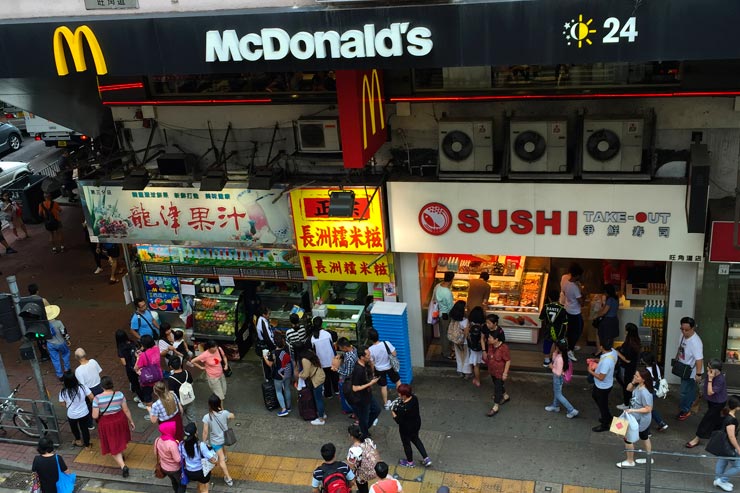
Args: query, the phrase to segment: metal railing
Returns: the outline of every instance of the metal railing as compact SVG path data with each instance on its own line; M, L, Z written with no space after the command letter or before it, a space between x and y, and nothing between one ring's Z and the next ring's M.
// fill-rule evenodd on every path
M620 493L691 492L700 492L713 493L719 491L713 484L715 476L714 470L717 460L722 459L733 461L740 459L740 457L718 457L708 454L690 454L673 452L657 451L648 452L644 450L634 449L636 459L645 459L644 464L638 464L634 467L620 469Z
M36 445L41 435L52 439L56 446L61 444L61 438L59 423L53 403L48 400L36 400L23 398L5 397L0 402L0 442L13 443L29 445Z

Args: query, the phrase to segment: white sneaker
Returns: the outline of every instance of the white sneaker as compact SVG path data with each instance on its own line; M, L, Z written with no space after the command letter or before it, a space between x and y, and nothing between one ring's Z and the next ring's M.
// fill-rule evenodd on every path
M384 406L386 410L389 410L391 408L392 404L393 403L389 400L387 400Z
M572 361L576 362L577 360L577 359L574 354L572 350L569 350L567 354L569 359Z
M98 274L104 271L103 270L101 267L98 267L94 272L94 274Z
M620 404L615 407L620 410L625 410L630 408L630 405Z
M139 397L137 396L136 395L133 399L135 402L140 403L141 401Z
M136 405L141 409L147 410L147 406L143 403L140 402Z
M647 459L645 458L639 458L634 461L638 464L645 464L647 463ZM651 459L651 464L654 464L654 459Z
M576 409L572 409L574 410L566 414L566 418L570 419L574 418L579 415L579 411Z
M575 351L579 351L581 348L580 346L576 345L575 345L573 350Z
M637 463L633 462L629 462L626 460L616 464L617 467L620 468L628 468L635 467Z
M316 418L310 422L310 424L315 425L323 425L325 424L325 420L320 418Z
M150 414L145 414L147 415L144 415L143 419L146 420L150 420Z
M553 412L557 413L560 411L560 407L552 406L553 405L549 405L545 407L545 410L548 412Z
M715 479L713 483L713 485L720 488L725 491L729 492L733 491L733 485L720 479Z
M377 426L379 421L377 417L373 422L371 426L373 427Z

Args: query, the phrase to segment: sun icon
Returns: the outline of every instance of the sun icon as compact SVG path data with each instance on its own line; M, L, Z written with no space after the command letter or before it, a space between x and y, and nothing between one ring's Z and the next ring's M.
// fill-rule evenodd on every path
M571 19L571 21L564 24L564 29L563 34L567 40L567 44L570 46L572 41L577 41L578 45L578 48L582 48L584 42L592 46L592 41L588 38L589 34L598 32L594 29L590 29L593 19L584 20L582 14L580 14L577 22L575 19Z

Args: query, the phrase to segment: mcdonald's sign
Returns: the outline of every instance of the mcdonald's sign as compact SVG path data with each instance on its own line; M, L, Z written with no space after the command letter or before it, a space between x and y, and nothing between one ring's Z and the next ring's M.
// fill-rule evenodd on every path
M385 118L382 73L376 69L362 71L358 70L341 70L336 72L337 92L343 158L345 168L363 168L378 149L387 140Z
M65 26L60 26L55 29L53 36L53 51L57 72L59 76L65 76L69 74L69 70L64 49L65 43L70 50L75 68L76 72L83 72L87 70L85 58L85 43L83 43L83 37L90 50L95 66L97 75L105 75L107 72L106 62L96 36L88 26L83 25L76 28L74 32L69 28Z

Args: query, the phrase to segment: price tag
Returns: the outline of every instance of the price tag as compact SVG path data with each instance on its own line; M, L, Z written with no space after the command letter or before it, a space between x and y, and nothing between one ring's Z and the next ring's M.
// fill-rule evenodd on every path
M219 284L223 287L235 287L234 278L230 276L219 276Z
M181 284L180 286L182 295L186 295L195 296L196 294L195 286L192 284Z

